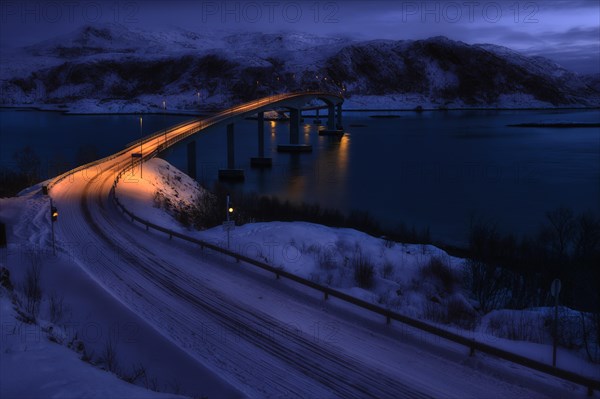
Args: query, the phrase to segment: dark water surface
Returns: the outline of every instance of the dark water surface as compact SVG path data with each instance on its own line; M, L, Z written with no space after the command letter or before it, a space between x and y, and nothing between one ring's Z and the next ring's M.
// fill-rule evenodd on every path
M456 244L464 242L471 217L483 218L495 221L503 232L530 233L536 230L547 211L560 206L567 206L578 212L587 210L600 211L600 128L543 128L507 127L508 124L547 122L599 122L598 111L557 111L496 111L398 112L399 118L371 118L372 113L346 112L344 118L347 135L340 140L318 136L316 126L307 124L301 130L302 141L314 145L311 154L281 154L276 152L276 144L287 144L289 127L286 122L266 122L266 153L273 158L273 168L264 170L250 169L249 158L257 155L256 122L248 120L236 124L236 166L245 169L246 179L244 183L232 185L232 190L270 194L297 202L316 202L322 206L348 211L355 209L368 211L380 221L391 226L401 222L419 229L429 227L434 239ZM101 156L118 150L140 136L138 115L69 116L46 112L2 110L0 114L0 163L11 163L14 150L30 143L48 164L57 158L75 162L78 147L93 143ZM218 168L225 167L225 127L209 129L196 137L198 156L198 180L207 185L215 181ZM146 115L144 119L144 135L186 119L178 116ZM185 148L181 146L164 155L167 160L186 171ZM304 122L311 123L313 118L306 117Z

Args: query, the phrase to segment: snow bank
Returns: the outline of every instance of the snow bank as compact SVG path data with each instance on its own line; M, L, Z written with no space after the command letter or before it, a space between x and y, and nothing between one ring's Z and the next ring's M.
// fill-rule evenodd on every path
M0 397L5 398L137 398L157 399L162 398L184 398L178 395L154 392L126 382L109 373L81 360L75 351L49 340L40 326L23 323L18 317L5 289L0 295L0 310L2 314L2 354L0 358Z
M108 398L172 398L181 396L173 394L160 394L144 388L148 387L165 392L180 393L194 397L242 396L235 389L158 331L109 293L76 262L85 262L92 265L99 255L94 244L76 246L66 242L57 242L57 256L52 256L48 197L41 195L38 184L37 189L24 190L19 197L0 199L0 220L8 226L8 248L0 250L0 267L7 267L18 299L23 302L22 286L27 270L34 264L40 265L42 297L35 324L28 324L16 318L15 310L4 290L1 297L2 331L2 352L0 356L0 398L40 397L75 398L87 397ZM103 358L109 344L114 346L115 362L113 371L122 377L132 376L136 369L144 369L146 373L135 380L135 385L127 383L114 374L103 370L107 365ZM52 305L58 303L60 312L52 311ZM80 359L91 361L95 366Z

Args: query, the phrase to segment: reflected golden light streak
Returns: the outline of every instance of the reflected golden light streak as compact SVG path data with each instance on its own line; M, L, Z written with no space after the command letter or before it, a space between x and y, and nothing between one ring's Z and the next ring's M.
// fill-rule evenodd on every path
M349 158L349 143L350 139L346 134L341 138L338 153L338 157L337 161L340 175L345 176L348 168Z
M307 135L310 133L310 128L312 127L308 124L304 124L304 134Z

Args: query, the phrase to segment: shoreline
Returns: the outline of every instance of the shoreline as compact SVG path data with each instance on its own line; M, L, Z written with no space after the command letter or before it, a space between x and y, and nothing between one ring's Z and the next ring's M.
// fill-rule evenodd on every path
M594 107L585 106L577 107L570 106L566 107L520 107L512 108L490 107L472 107L450 108L424 108L418 111L413 108L395 108L387 109L375 108L353 109L343 109L343 112L359 113L366 112L397 112L410 113L437 112L460 111L559 111L578 110L585 111L600 110L600 106L592 106ZM64 115L90 116L99 115L156 115L187 116L194 117L211 115L220 111L203 111L195 113L192 111L156 112L150 112L146 111L140 112L79 112L66 109L47 108L39 105L0 105L0 109L4 110L27 111L52 112L60 113Z

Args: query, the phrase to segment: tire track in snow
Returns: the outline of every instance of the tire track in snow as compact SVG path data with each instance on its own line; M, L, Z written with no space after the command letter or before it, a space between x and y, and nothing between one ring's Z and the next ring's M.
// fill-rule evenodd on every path
M198 279L182 278L168 268L177 269L172 265L157 260L141 250L132 248L137 256L129 257L125 260L147 279L153 281L155 285L182 300L195 309L207 313L223 327L236 333L238 337L264 352L287 364L302 375L325 387L328 392L337 396L346 398L357 397L393 398L402 397L424 398L429 397L378 371L371 369L357 360L339 352L335 352L319 344L281 328L281 324L271 317L236 304L215 293ZM89 202L97 205L103 219L115 228L105 205L106 193L101 189L112 176L107 176L100 184L95 178L86 184L80 204L85 220L96 236L101 238L111 248L123 254L125 249L115 234L109 235L101 229L93 218ZM306 394L288 386L290 381L271 379L269 383L279 385L278 391L282 394ZM256 333L258 329L268 325L269 331L278 331L276 335ZM91 185L95 183L100 188L95 190L96 195L93 201L89 201ZM140 284L135 284L131 289L138 292L150 293ZM262 363L261 374L271 372L269 365ZM116 271L113 271L114 276L122 280ZM193 333L193 329L187 327L188 334ZM172 318L170 322L177 322L177 318ZM123 282L129 286L133 281Z

